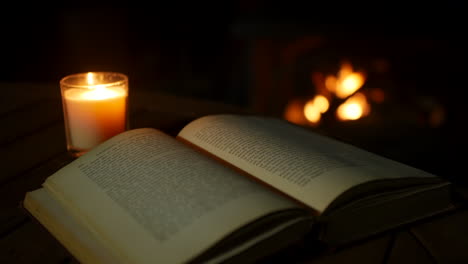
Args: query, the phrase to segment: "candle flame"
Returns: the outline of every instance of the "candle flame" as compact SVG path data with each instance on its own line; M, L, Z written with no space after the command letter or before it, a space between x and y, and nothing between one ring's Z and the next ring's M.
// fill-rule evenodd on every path
M93 89L82 94L82 98L88 100L102 100L120 96L121 95L118 91L111 89L106 88L102 85L98 85L93 87Z
M92 72L88 72L87 75L87 81L88 85L94 85L95 81L94 83L94 74Z

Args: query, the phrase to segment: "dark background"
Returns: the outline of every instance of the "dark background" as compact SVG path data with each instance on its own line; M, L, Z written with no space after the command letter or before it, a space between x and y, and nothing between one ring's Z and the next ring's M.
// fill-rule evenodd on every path
M34 8L26 9L19 7L3 8L0 18L1 41L0 46L0 82L53 83L59 91L58 81L63 77L71 73L94 71L117 71L129 75L131 89L147 89L255 108L256 101L252 97L259 71L252 68L260 40L275 48L302 37L311 36L329 40L318 52L318 56L308 54L307 60L319 61L310 66L319 70L320 66L343 57L351 58L365 66L376 59L383 59L390 67L385 76L383 86L389 85L394 99L392 109L408 109L394 112L389 122L359 123L355 126L323 128L327 132L362 147L460 182L466 183L464 168L466 145L467 65L465 31L463 27L462 5L450 1L431 6L427 4L411 7L403 4L374 6L367 4L349 7L334 3L326 7L313 2L306 5L292 2L231 1L213 5L175 3L170 6L153 3L150 7L139 6L94 4L88 7ZM442 104L446 112L443 124L436 128L399 122L398 116L425 115L418 100L422 96ZM277 54L270 54L274 64ZM266 92L265 98L274 97Z

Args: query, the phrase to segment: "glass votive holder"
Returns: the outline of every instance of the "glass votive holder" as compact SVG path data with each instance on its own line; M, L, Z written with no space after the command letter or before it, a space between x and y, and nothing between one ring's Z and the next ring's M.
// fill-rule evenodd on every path
M112 72L88 72L69 75L60 80L61 93L65 127L67 151L73 156L77 157L82 155L90 150L97 145L114 136L128 129L128 78L125 74Z

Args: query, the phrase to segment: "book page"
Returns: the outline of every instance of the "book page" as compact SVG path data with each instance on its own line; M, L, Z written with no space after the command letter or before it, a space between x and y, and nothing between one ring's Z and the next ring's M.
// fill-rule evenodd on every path
M243 225L272 212L300 207L292 201L277 195L251 179L247 178L203 155L158 130L146 128L129 131L115 137L76 160L48 178L43 186L50 192L84 225L89 229L91 233L126 263L177 263L187 261Z
M82 226L55 200L51 196L43 187L42 188L26 193L23 205L25 209L41 223L49 232L53 234L58 241L81 263L111 263L116 264L121 263L119 259L109 253L104 245L100 244L98 240L94 239L89 231Z
M296 126L279 119L250 116L222 115L214 115L200 118L192 122L182 129L177 136L218 157L319 211L323 212L332 201L345 191L359 184L375 180L402 178L437 178L434 176L422 171L373 154L355 147L315 133L304 128Z

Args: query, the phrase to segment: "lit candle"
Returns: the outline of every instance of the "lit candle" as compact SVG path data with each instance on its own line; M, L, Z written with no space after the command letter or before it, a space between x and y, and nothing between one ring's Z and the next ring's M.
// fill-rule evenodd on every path
M84 74L77 74L66 77L61 81L67 140L67 146L69 151L76 156L80 155L113 136L118 134L126 130L127 122L127 108L128 82L125 75L114 73L90 73Z

